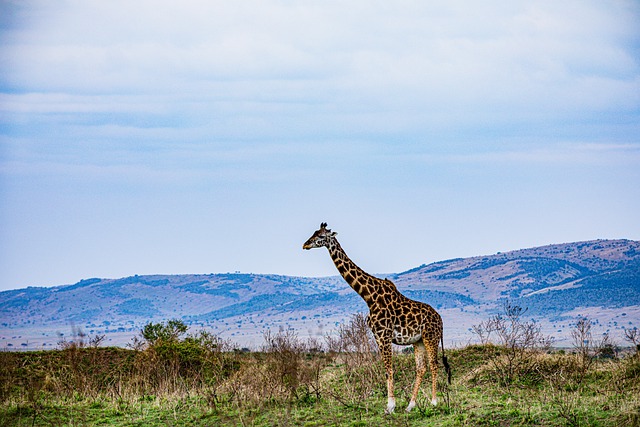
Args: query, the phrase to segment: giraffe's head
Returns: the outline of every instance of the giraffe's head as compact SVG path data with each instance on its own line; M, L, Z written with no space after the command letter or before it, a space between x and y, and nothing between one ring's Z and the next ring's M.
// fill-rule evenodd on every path
M333 236L337 235L337 232L333 232L329 229L326 228L328 224L322 223L319 228L303 245L303 249L307 249L318 248L324 246L328 246L330 240Z

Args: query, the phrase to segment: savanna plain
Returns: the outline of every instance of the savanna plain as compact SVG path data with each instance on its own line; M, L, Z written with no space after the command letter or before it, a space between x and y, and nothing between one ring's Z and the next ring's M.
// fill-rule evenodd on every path
M188 334L186 325L178 320L147 324L128 348L102 347L100 336L89 337L78 331L72 341L61 340L56 350L25 352L0 352L0 425L8 426L444 426L640 426L640 356L637 330L629 330L626 351L606 337L597 340L592 337L588 318L575 324L573 348L554 349L533 322L524 321L520 307L505 306L505 312L473 327L479 343L445 351L453 371L453 382L448 385L440 357L437 407L430 404L428 372L424 380L418 404L409 414L404 412L415 375L415 362L410 350L398 348L394 357L397 407L395 414L385 415L386 395L385 373L363 315L356 315L340 326L337 335L302 341L291 329L265 334L261 351L247 351L204 331Z

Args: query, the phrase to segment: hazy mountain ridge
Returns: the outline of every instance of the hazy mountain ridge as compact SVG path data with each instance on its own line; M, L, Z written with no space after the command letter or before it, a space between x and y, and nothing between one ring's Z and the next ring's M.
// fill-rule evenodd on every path
M574 294L577 288L585 286L590 289L620 286L625 292L617 292L618 297L614 298L608 297L609 304L620 304L636 300L640 305L640 299L634 297L640 289L640 242L625 240L598 240L586 242L569 243L526 249L486 256L450 260L422 266L394 276L395 281L399 288L407 287L412 288L429 284L431 289L437 289L464 295L476 301L490 302L505 298L528 298L530 304L545 292L569 291ZM597 299L599 295L591 295Z
M33 342L51 341L57 332L69 330L71 324L90 333L118 334L129 337L147 322L178 318L194 325L213 328L232 337L255 335L272 327L292 327L309 331L329 331L352 313L366 311L366 303L339 277L311 278L237 273L217 274L133 276L119 279L86 279L75 284L50 288L33 287L0 292L0 345L16 344L27 337ZM472 323L494 312L505 298L513 299L555 329L555 323L574 317L580 308L599 307L612 311L611 316L624 308L627 323L640 327L640 242L625 240L599 240L552 245L491 255L441 261L388 276L409 297L427 302L442 312L446 326L456 331L455 336L464 335Z

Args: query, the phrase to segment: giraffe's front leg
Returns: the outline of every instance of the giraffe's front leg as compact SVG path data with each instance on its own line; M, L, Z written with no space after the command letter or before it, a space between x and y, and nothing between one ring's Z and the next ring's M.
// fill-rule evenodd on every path
M387 369L387 379L388 401L387 406L385 410L385 414L393 414L396 404L394 396L393 371L392 369Z
M396 405L394 395L393 365L392 362L392 352L391 341L390 339L386 340L383 338L377 338L377 341L382 359L385 368L387 380L387 390L388 402L385 410L385 414L389 414L393 413Z

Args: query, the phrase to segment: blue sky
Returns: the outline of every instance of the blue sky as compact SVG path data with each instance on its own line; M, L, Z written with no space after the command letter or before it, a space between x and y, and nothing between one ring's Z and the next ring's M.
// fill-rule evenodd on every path
M635 1L352 1L300 2L278 1L26 1L0 1L0 289L72 283L87 277L120 277L137 274L244 272L315 276L336 274L326 252L301 250L301 245L323 220L338 233L343 246L359 266L373 273L398 272L429 262L547 244L601 238L640 238L640 4Z

